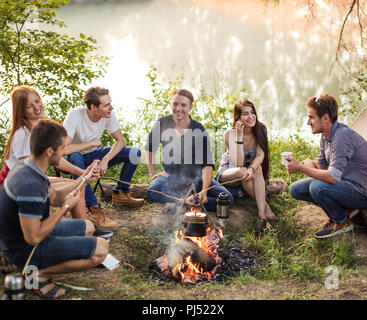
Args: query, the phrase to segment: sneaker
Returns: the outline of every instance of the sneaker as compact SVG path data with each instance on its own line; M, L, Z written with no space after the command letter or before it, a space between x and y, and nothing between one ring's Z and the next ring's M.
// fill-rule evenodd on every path
M97 228L104 231L114 231L118 229L119 225L115 222L106 216L106 214L104 210L99 206L97 207L89 207L90 212L90 216L89 219L96 227Z
M96 229L96 230L93 234L94 237L100 237L106 239L108 239L113 236L114 233L111 231L104 231L100 229Z
M335 223L331 220L321 229L315 233L315 237L318 238L326 238L335 236L342 233L348 232L353 230L353 225L350 221L348 217L345 222L341 224L337 224Z
M123 190L113 190L112 199L112 203L115 204L122 204L127 206L134 207L142 206L144 203L144 199L137 198L133 198L131 195L131 192L130 192L126 194L121 191Z

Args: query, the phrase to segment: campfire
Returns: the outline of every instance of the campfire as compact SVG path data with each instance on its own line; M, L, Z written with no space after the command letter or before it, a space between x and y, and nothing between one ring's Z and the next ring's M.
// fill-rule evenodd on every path
M206 214L197 208L193 207L190 212L185 213L183 221L184 228L175 232L174 242L167 248L165 255L157 259L157 264L162 271L171 275L180 282L189 282L194 283L201 279L213 279L218 263L222 260L217 253L218 243L223 236L222 231L210 225Z
M199 203L197 195L195 191L195 187L191 185L191 191L195 197L196 201L196 206L191 206L191 210L184 214L180 209L177 213L182 217L182 228L174 232L174 239L166 250L165 254L156 260L156 264L161 274L175 279L180 282L187 283L195 283L199 281L224 280L228 277L236 273L243 272L254 274L257 264L257 254L239 245L232 242L224 246L219 242L223 237L223 232L215 226L207 214L203 205Z

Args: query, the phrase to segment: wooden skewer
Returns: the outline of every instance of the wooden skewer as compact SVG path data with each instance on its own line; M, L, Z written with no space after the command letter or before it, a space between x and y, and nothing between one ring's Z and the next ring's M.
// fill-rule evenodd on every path
M77 187L76 189L77 191L81 190L83 185L85 181L91 177L93 173L93 171L95 168L98 162L95 162L92 167L90 171L87 176L83 177L80 183Z
M130 185L128 186L133 186L146 190L159 194L163 195L168 198L178 201L182 201L184 199L180 198L177 198L166 194L162 192L150 189L149 188L133 184L128 182L122 181L118 179L110 177L102 177L99 179L107 180L111 180L125 184ZM241 178L225 182L213 186L203 190L200 192L207 191L216 187L231 183L239 181L241 181L246 178L244 177L245 178Z
M108 180L112 180L118 182L129 185L129 186L133 186L146 190L150 190L148 191L154 192L158 194L164 195L166 197L177 201L181 201L182 200L181 198L177 198L166 194L162 192L150 189L146 187L144 187L123 181L120 180L115 178L109 177L101 177L100 179Z

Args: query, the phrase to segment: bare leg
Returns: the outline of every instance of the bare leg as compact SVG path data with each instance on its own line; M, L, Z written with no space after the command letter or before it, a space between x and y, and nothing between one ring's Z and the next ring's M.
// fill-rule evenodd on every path
M237 187L241 185L245 192L256 201L257 204L259 217L263 218L267 220L275 220L276 218L268 204L266 203L265 196L265 182L263 177L261 165L254 173L254 179L240 181L233 183L225 184L228 186ZM238 167L236 168L230 168L224 171L220 178L221 183L242 178L245 174L248 168L242 167Z
M235 168L229 168L224 171L220 176L220 181L218 182L222 183L228 181L230 181L242 178L245 174L247 170L245 167L237 167ZM234 182L225 184L225 186L234 187L238 187L241 185L241 181L238 181Z
M258 207L259 216L268 220L275 220L276 217L269 206L266 202L265 195L265 182L262 173L261 166L254 173L254 179L252 180L242 181L242 186L246 193L250 195L256 202Z
M85 188L81 189L80 198L74 207L70 210L71 214L74 219L87 219L86 211L85 194Z
M265 211L265 207L261 202L261 196L259 197L256 196L255 188L254 179L252 179L250 180L242 181L242 187L246 193L256 201L258 209L258 213L259 217L264 219L267 220L266 212Z
M92 237L95 231L95 227L93 223L91 221L87 220L85 220L86 224L86 229L85 236L90 237Z
M75 206L70 210L71 214L74 219L87 219L86 212L85 193L85 189L84 187L81 191L80 198ZM53 187L56 189L74 181L74 180L61 177L49 177L49 179Z

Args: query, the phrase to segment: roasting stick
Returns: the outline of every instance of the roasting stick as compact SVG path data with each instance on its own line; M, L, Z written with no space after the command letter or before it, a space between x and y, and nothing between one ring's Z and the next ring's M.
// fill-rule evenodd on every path
M211 187L205 189L200 192L207 191L216 187L231 183L241 181L245 179L247 177L242 177L244 178L240 178L233 180L224 182L217 185L215 185Z
M77 191L81 190L83 185L85 181L91 177L94 169L98 163L99 162L95 162L93 165L93 166L87 176L82 178L81 182L79 184L75 190ZM34 246L27 260L22 272L22 276L24 276L25 273L31 259L35 251L38 246L38 244Z
M162 192L150 189L147 187L145 187L134 184L127 182L111 177L102 177L99 179L107 180L111 180L125 184L130 185L128 186L133 186L149 191L159 194L163 195L168 198L178 201L182 201L184 199L180 198L177 198L166 194ZM245 178L241 178L225 182L213 186L208 188L201 191L199 192L207 191L216 187L231 183L239 181L241 181L246 178L244 177Z
M109 177L102 177L99 179L108 180L112 180L121 183L126 184L130 186L134 186L145 190L153 192L159 194L163 195L168 198L178 201L179 201L183 200L181 198L177 198L166 194L162 192L150 189L147 187L145 187L134 184L120 180L115 178Z
M84 177L83 177L81 181L75 190L78 191L82 189L84 182L90 178L91 178L92 175L94 170L98 163L99 162L94 162L94 163L91 169L90 168L90 172Z

